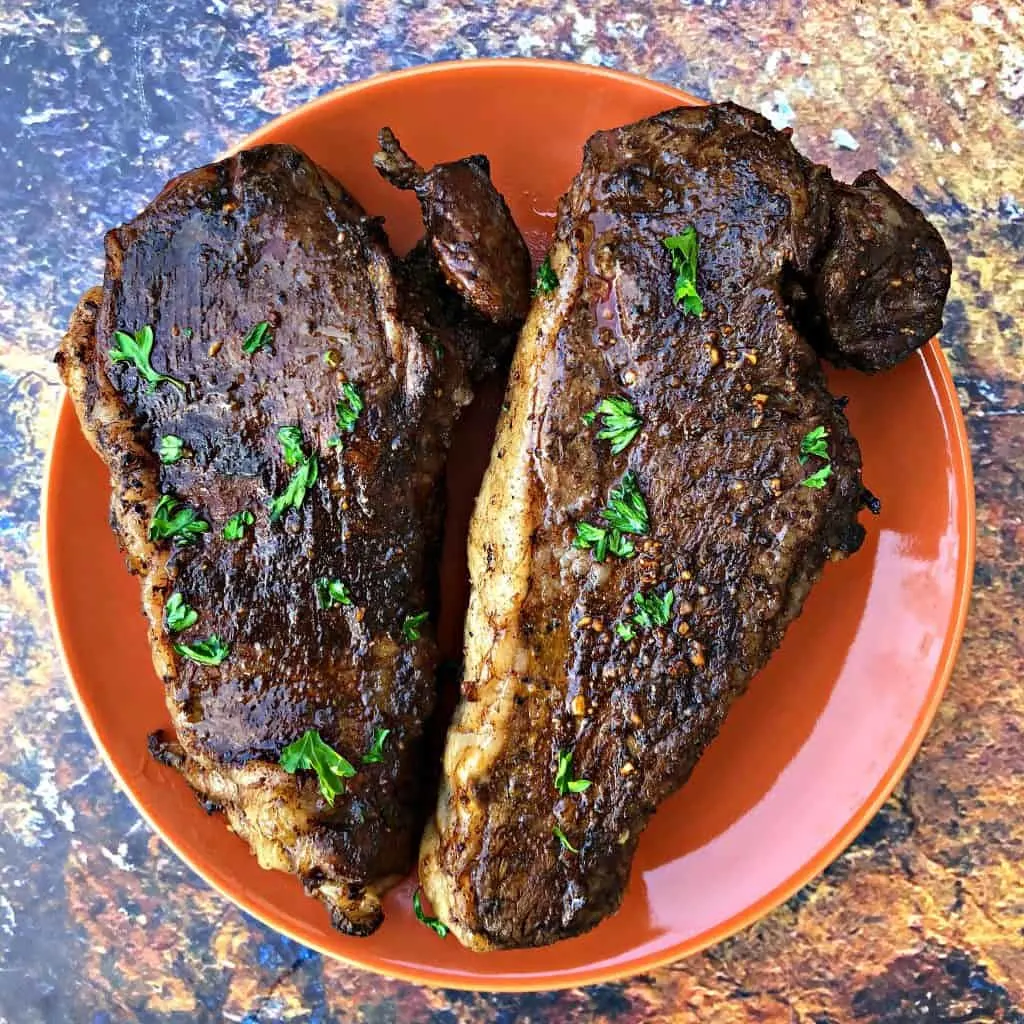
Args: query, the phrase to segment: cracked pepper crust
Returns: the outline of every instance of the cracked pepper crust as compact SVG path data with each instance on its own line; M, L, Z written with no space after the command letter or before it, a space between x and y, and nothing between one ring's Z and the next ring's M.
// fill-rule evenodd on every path
M875 178L864 181L891 215L887 227L856 220L861 197L803 158L764 119L727 105L673 111L590 139L581 172L561 205L551 261L559 287L534 303L514 359L504 412L470 530L471 595L465 635L465 682L444 755L444 782L420 851L420 878L436 913L465 945L478 950L541 945L585 932L619 907L640 833L660 802L684 783L732 704L774 651L827 561L857 550L861 536L861 455L840 406L828 392L814 347L847 353L864 369L882 368L925 341L938 322L948 280L948 255L934 230L898 196L875 192ZM636 537L637 557L603 562L573 546L577 522L593 521L627 470L635 471L651 516L650 536ZM687 314L674 302L672 262L661 241L695 225L701 242L698 280L705 316ZM643 418L643 429L625 451L615 456L580 415L613 394L628 397ZM829 333L829 314L845 303L846 309L896 307L889 341ZM668 623L623 640L612 627L634 614L633 594L669 591L675 596ZM827 429L832 472L822 490L802 485L813 468L798 461L803 437L821 425ZM572 775L592 783L584 792L559 795L554 782L560 751L573 751ZM823 267L829 276L820 309L813 298ZM905 302L924 310L908 334ZM552 831L556 824L579 853L564 849Z

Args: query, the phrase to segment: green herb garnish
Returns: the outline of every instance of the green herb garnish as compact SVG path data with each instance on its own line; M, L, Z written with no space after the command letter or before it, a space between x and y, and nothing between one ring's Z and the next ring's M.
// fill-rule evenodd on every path
M561 828L556 824L551 830L560 843L563 848L573 853L578 854L579 850L573 846Z
M635 638L637 634L635 627L629 622L620 622L615 623L613 627L616 633L623 641L628 642Z
M690 225L681 234L665 238L662 244L671 252L672 268L676 275L674 299L678 305L681 301L685 312L700 316L705 308L696 288L698 253L698 240L696 230Z
M198 517L197 513L170 495L163 495L157 504L150 522L148 536L151 541L171 539L181 544L189 544L202 534L209 530L209 524Z
M616 396L603 398L595 410L583 416L584 423L591 425L599 414L602 418L603 426L596 435L598 439L611 441L611 454L619 454L633 441L642 426L642 420L636 413L635 407L626 399Z
M177 388L184 394L186 390L184 383L170 376L159 373L153 369L150 360L154 342L154 334L151 326L146 325L136 331L134 336L122 331L115 331L116 347L109 350L110 359L115 362L127 361L133 363L139 373L148 383L147 392L151 393L159 383L166 382Z
M253 513L247 510L243 510L233 516L228 520L223 529L223 537L229 540L238 540L243 538L247 528L253 525L255 520Z
M273 499L270 506L270 516L271 522L277 521L288 508L300 509L307 491L318 479L318 460L315 454L306 454L303 449L303 439L301 429L293 426L286 426L278 430L278 439L282 446L286 465L297 466L284 491Z
M550 256L546 256L544 260L538 268L535 282L532 292L533 295L544 294L550 294L557 289L559 282L557 275L551 265Z
M383 747L385 742L391 731L390 729L380 728L375 728L373 738L370 747L367 753L362 756L362 762L366 764L379 763L383 761Z
M624 534L645 535L650 531L649 515L634 472L630 470L625 473L619 486L611 490L608 505L599 515L608 524L607 528L584 522L577 525L574 547L592 550L596 561L603 562L609 552L617 557L630 558L635 554L635 546Z
M174 592L167 600L165 606L165 622L169 632L180 632L191 627L198 619L198 613L186 603L180 593Z
M648 534L650 527L648 511L643 497L639 490L636 474L630 470L625 473L619 487L611 489L608 507L602 512L602 516L611 527L620 531L637 535Z
M295 426L286 426L278 430L278 439L282 447L286 465L292 467L298 465L304 461L306 457L303 448L303 435L301 429Z
M353 605L353 600L344 583L338 579L332 580L325 577L318 579L315 583L316 598L318 605L321 609L328 609L336 605L349 606Z
M185 450L185 445L183 439L173 434L162 435L159 443L158 454L160 461L164 464L173 464L177 462L184 456Z
M827 442L828 432L824 426L818 426L807 433L801 441L799 460L802 465L813 455L828 461L829 455Z
M344 442L340 435L341 432L353 432L359 417L365 407L365 402L358 388L350 382L345 381L341 386L342 390L342 398L336 403L336 423L340 433L327 442L332 446L341 446Z
M253 326L246 335L242 344L243 352L251 356L272 342L273 336L269 322L263 321Z
M413 902L413 907L417 920L431 929L442 939L446 938L449 930L447 926L436 917L431 917L426 915L422 908L420 893L420 889L418 888L414 891Z
M829 431L823 426L818 426L807 433L801 441L799 460L803 466L812 456L825 460L826 464L801 482L801 485L815 489L823 489L832 471L827 440Z
M407 642L413 642L418 641L421 637L420 629L429 617L429 612L424 611L419 613L405 617L401 629L403 637Z
M279 762L284 770L292 774L301 769L315 771L318 778L320 793L332 807L336 797L345 791L345 780L355 776L356 770L353 765L324 741L316 728L305 731L302 737L282 750Z
M670 589L660 597L655 594L644 595L638 592L634 594L633 603L637 610L633 617L633 621L640 627L649 629L658 626L664 626L669 623L671 616L671 611L674 601L674 592Z
M654 594L645 595L638 592L634 594L633 601L636 611L629 621L615 623L614 628L617 635L627 643L637 636L637 627L647 629L667 625L671 618L671 611L674 601L674 593L671 589L661 596Z
M554 782L558 792L563 795L582 792L589 788L592 784L590 780L572 778L571 764L573 755L571 751L564 750L559 752L557 769Z
M822 467L810 476L801 481L801 485L813 489L823 489L832 472L832 467L830 463Z
M218 635L214 634L204 641L198 641L193 644L178 643L173 645L177 653L197 663L209 666L219 666L227 657L230 651L230 645L224 642Z

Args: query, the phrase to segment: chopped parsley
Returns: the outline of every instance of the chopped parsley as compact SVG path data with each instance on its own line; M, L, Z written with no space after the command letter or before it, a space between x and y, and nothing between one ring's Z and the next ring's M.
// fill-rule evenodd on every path
M407 642L413 642L418 641L421 637L420 629L425 624L429 617L429 612L425 611L405 617L401 629L403 637Z
M147 392L151 393L159 383L166 382L177 388L184 394L186 389L182 381L154 370L150 362L154 341L154 334L151 326L147 325L140 328L132 335L122 331L115 331L116 346L108 351L112 362L130 362L134 364L138 372L148 383Z
M384 744L392 730L378 727L374 731L373 738L369 750L362 757L362 762L365 764L379 763L383 761L383 748Z
M671 611L674 601L674 592L670 589L660 596L653 594L644 595L638 592L634 594L633 603L637 610L633 617L633 621L640 627L650 629L656 626L664 626L669 623L671 616Z
M824 426L818 426L807 433L801 441L799 460L802 465L813 455L829 461L829 455L827 442L828 432Z
M344 442L341 433L354 431L357 422L365 407L365 402L358 388L350 382L345 381L341 386L342 390L342 397L336 404L336 421L339 433L328 442L332 446L341 446Z
M696 229L689 225L681 234L664 238L663 245L671 252L672 268L676 276L674 291L674 300L678 306L681 302L685 312L700 316L705 308L696 288L698 255L698 239Z
M269 322L263 321L253 326L246 335L242 344L243 352L251 356L273 341L273 334Z
M639 490L636 474L630 470L625 473L619 486L611 490L608 506L599 514L608 527L583 522L577 525L574 547L592 550L595 560L602 563L609 552L617 557L630 558L635 554L635 546L624 534L645 535L650 531L649 514L643 496Z
M801 481L801 485L814 489L823 489L832 472L827 440L828 432L825 427L820 425L807 433L801 441L799 460L802 466L812 457L823 459L826 463L805 479Z
M174 591L165 604L165 621L167 628L170 632L180 632L191 627L198 619L198 614L195 609L186 603L180 593Z
M230 645L215 634L206 639L193 644L177 643L173 645L177 653L199 664L216 667L220 665L227 657L230 652Z
M317 456L311 453L307 455L304 450L302 432L298 427L286 426L278 430L278 439L282 446L286 465L296 468L284 491L273 499L270 506L270 518L272 522L277 521L288 508L300 509L308 489L317 481L319 473Z
M191 543L199 536L209 530L209 524L200 518L194 510L184 505L177 499L170 495L163 495L159 501L154 511L150 522L148 536L151 541L171 539L183 545Z
M573 853L578 854L579 850L573 846L562 829L556 824L551 830L564 849Z
M185 455L185 444L182 438L172 434L168 434L161 437L158 450L158 454L160 461L164 464L173 464L179 461Z
M332 580L325 577L317 580L315 584L316 597L319 608L327 610L335 605L349 606L353 605L353 600L344 583L338 579Z
M611 441L611 454L619 454L634 440L642 425L642 421L631 402L624 398L613 396L602 399L594 410L584 415L583 420L588 425L593 424L597 417L601 417L603 426L596 435L598 439Z
M832 467L830 463L823 466L810 476L801 481L801 485L813 489L823 489L832 472Z
M625 622L619 621L614 624L614 629L616 633L623 641L628 642L635 638L637 634L635 627L629 622Z
M332 807L336 797L345 791L345 780L355 776L356 770L353 765L323 740L316 728L305 731L302 737L282 750L279 762L286 772L293 774L300 770L311 770L316 773L321 794Z
M417 920L432 930L442 939L446 938L449 930L447 926L436 917L427 916L423 911L420 894L420 889L418 888L414 891L413 902L413 907Z
M634 593L633 603L636 610L630 620L617 622L614 626L615 632L622 640L629 642L637 636L637 627L645 629L668 625L674 601L674 593L670 588L664 595Z
M223 535L225 539L232 540L237 540L242 539L245 535L247 528L252 526L255 520L252 512L247 510L243 510L234 515L228 520L223 529Z
M554 782L557 791L563 795L583 792L591 786L591 781L584 779L573 779L572 774L572 752L567 750L559 751L557 769Z
M559 282L557 275L551 265L550 256L546 256L544 260L538 268L536 276L535 284L532 290L532 295L547 294L551 294L557 289Z

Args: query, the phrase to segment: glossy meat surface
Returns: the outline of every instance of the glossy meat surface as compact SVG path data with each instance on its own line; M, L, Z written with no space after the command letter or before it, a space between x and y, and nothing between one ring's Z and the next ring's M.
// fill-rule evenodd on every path
M809 339L793 321L809 325L818 277L843 236L833 218L837 187L826 169L810 164L762 118L730 105L674 110L589 140L581 171L562 203L550 258L558 286L535 301L514 357L506 405L470 532L471 581L463 695L446 743L443 790L421 847L420 875L434 910L464 944L480 950L541 945L584 932L619 907L639 835L659 803L684 783L735 699L773 652L827 561L856 551L864 534L857 518L863 499L860 452L838 402L829 394L813 343L825 346L821 328ZM580 524L611 526L606 510L634 478L646 514L621 555L579 547ZM689 312L675 299L676 269L664 242L692 227L699 238L697 285L704 313ZM583 419L609 397L628 401L642 424L617 454L599 434L605 419ZM834 345L885 365L893 349L836 330ZM805 438L824 431L828 455L800 457ZM941 314L944 287L930 297L928 324ZM847 304L877 303L877 296L855 288ZM819 488L806 482L827 464L831 470ZM569 753L572 769L559 780L559 766ZM662 614L643 616L656 598ZM893 345L906 349L908 336L896 334Z
M379 893L410 868L422 820L423 731L434 705L437 653L429 620L409 633L408 619L434 610L442 508L440 484L453 420L471 397L471 366L451 325L458 304L418 285L415 266L396 261L379 226L331 177L290 146L265 146L177 177L139 217L108 235L106 282L83 298L57 359L87 434L111 470L113 525L141 582L153 651L177 736L153 741L158 756L179 768L208 807L224 811L232 828L249 841L263 865L296 873L345 931L365 935L381 922ZM311 728L358 769L332 807L321 794L313 772L287 773L278 763L282 751ZM152 537L151 527L158 501L169 494L208 526L187 544ZM132 333L153 329L152 366L170 378L150 388L133 363L111 359L117 331ZM317 460L303 497L274 512L300 468L279 439L282 427L299 430L303 458ZM176 651L174 644L195 645L215 635L229 648L221 664L198 663ZM172 634L166 617L174 593L199 615L193 625ZM360 400L354 422L342 423L337 404L353 386ZM179 439L184 455L167 464L156 455L167 435ZM363 762L379 730L390 730L379 763ZM343 584L348 601L324 601L324 581ZM239 512L252 516L239 538L224 533ZM264 323L264 343L252 351L252 329Z

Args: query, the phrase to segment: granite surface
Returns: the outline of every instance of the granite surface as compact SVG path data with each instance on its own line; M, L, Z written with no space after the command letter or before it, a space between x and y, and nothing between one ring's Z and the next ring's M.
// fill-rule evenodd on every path
M665 1020L715 1022L1024 1022L1024 567L1024 2L986 2L666 2L470 4L296 0L265 7L251 2L0 1L0 625L0 1022L431 1021ZM976 589L958 669L930 736L896 793L845 856L763 922L703 955L625 982L561 993L512 996L433 991L375 977L323 960L246 917L200 882L143 826L98 759L67 694L41 595L38 519L43 460L59 395L51 354L77 295L100 274L102 230L136 212L172 172L203 162L269 118L336 86L380 71L434 60L503 55L556 57L634 70L708 97L736 99L794 127L799 146L846 176L872 165L919 203L945 234L954 255L954 282L943 335L970 430L977 480L979 542Z

